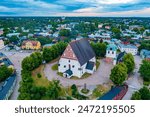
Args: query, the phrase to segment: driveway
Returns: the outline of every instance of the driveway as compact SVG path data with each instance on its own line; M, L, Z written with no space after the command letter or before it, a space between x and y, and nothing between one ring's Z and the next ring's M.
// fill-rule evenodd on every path
M16 52L12 52L1 50L0 51L1 52L3 52L10 60L14 65L15 68L17 72L17 80L16 85L12 94L10 98L10 100L17 100L17 98L19 94L18 90L19 88L19 83L21 80L21 63L23 59L31 54L32 53L24 53Z
M62 77L58 75L57 76L57 71L52 71L51 67L55 64L56 64L56 62L51 64L46 64L46 66L44 72L46 77L50 80L55 79L60 80L61 84L64 86L70 86L74 84L76 84L78 86L82 86L86 83L88 85L95 85L102 84L110 82L109 77L109 76L111 72L111 68L112 70L113 66L112 64L108 64L103 61L105 60L100 60L100 66L96 72L94 74L87 78L83 79L69 79Z
M140 65L142 62L142 60L140 56L134 56L135 62L136 66L135 64L134 74L130 76L128 80L125 82L128 84L129 88L126 94L123 99L124 100L130 100L132 96L133 93L143 87L143 82L142 78L141 78L139 73L138 73L140 66Z

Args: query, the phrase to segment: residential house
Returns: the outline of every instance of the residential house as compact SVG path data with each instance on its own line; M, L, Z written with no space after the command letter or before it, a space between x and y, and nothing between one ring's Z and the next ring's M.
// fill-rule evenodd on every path
M98 24L98 28L102 28L103 26L103 24Z
M104 26L106 27L104 28L109 30L111 27L109 26Z
M72 41L67 47L61 57L59 61L58 67L58 71L62 73L64 77L69 78L72 76L77 76L75 77L81 78L83 74L87 72L88 73L93 74L96 69L96 57L94 52L88 41L89 40L83 39L80 40Z
M0 49L4 48L5 46L4 45L4 41L2 40L0 40Z
M45 48L49 48L55 44L53 43L49 43L51 44L46 44L42 47Z
M21 48L24 49L26 49L37 50L41 48L41 43L38 41L33 41L27 40L29 41L23 41Z
M1 83L0 88L0 100L8 100L12 93L15 87L16 81L16 74L14 74L12 75L3 82Z
M140 56L143 58L141 59L145 59L150 60L150 50L142 49L140 53Z
M1 82L0 83L0 100L8 100L12 93L14 89L16 82L16 72L14 72L14 74L7 78L5 81ZM4 54L0 52L0 66L5 64L6 66L10 68L14 68L12 63L6 56L5 54L4 56Z
M0 30L0 36L3 35L4 31L3 33L3 30Z
M10 33L5 36L9 37L15 36L19 37L20 33Z
M138 48L134 45L130 44L124 45L126 44L118 44L118 47L121 52L125 52L124 51L127 53L131 53L132 55L136 55L138 51Z

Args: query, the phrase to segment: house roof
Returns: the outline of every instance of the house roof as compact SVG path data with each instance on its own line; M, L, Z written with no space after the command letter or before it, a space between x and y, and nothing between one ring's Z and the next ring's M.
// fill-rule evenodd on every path
M26 40L28 41L23 41L22 45L24 45L29 42L32 43L33 46L36 46L37 45L39 41L34 41Z
M110 44L107 46L107 50L111 50L116 51L117 50L117 46L114 44Z
M145 49L142 49L141 52L145 57L146 58L150 58L150 51Z
M121 52L117 57L117 63L125 54L125 52Z
M125 45L124 44L120 44L118 45L122 48L128 48L132 49L136 49L138 48L134 45L129 44Z
M13 75L9 77L9 78L4 81L0 87L0 100L6 99L5 98L12 86L16 78L16 74L13 74Z
M93 70L94 64L96 63L89 61L87 64L86 69L91 70Z
M99 100L111 100L116 97L114 96L118 96L116 95L120 94L121 91L124 90L124 86L117 86L113 88L107 93L98 99Z
M81 66L88 62L88 61L94 57L95 57L95 54L91 46L90 45L90 44L87 39L80 39L82 40L72 41L70 44L70 45L76 56Z
M70 76L74 73L69 69L64 72L66 73Z

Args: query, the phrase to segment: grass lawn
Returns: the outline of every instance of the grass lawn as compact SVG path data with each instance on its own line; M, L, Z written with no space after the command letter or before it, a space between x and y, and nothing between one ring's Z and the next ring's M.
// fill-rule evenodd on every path
M150 85L150 81L148 82L149 81L144 81L143 84L147 86L149 86Z
M50 82L45 76L44 73L44 65L42 65L36 69L32 71L32 76L35 86L41 86L48 87ZM38 77L38 74L42 75L40 76L42 77Z
M79 80L82 79L87 78L92 75L88 73L84 73L81 78L78 78L77 76L73 76L69 79Z
M87 78L92 75L88 73L84 73L82 77L83 78Z
M62 77L63 77L63 73L59 72L57 72L57 75L61 76Z
M84 87L81 91L82 93L87 94L89 93L89 90L88 89L84 89Z
M99 68L100 64L100 63L97 59L96 61L96 70Z
M92 98L96 98L101 96L107 92L108 92L109 88L102 85L97 85L97 87L93 90L92 97Z
M57 71L58 69L58 64L54 64L52 67L52 69L53 71Z

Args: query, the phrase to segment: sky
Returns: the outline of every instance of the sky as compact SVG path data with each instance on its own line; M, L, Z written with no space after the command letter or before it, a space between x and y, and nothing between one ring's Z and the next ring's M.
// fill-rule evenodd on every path
M0 0L0 16L92 16L111 17L150 17L150 0Z

